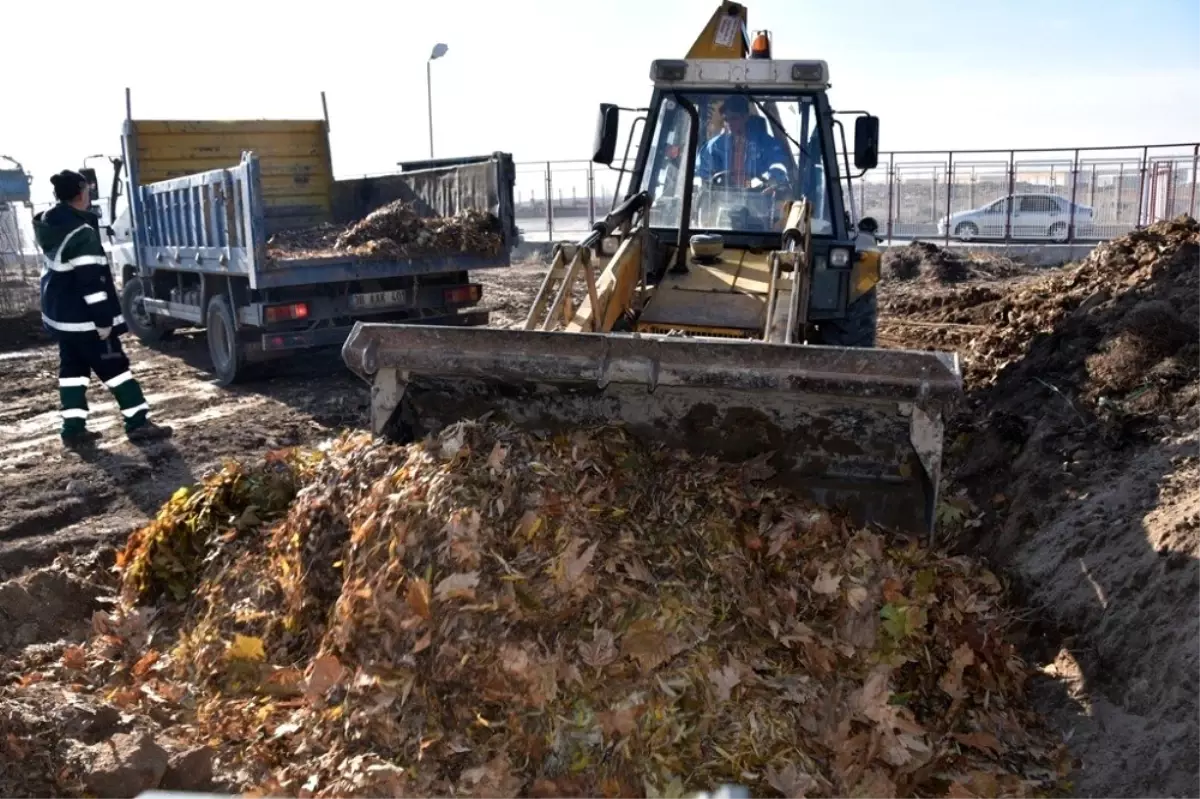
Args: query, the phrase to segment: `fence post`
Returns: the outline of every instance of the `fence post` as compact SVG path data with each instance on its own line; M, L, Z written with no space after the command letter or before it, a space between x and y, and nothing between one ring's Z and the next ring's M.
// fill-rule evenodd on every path
M1143 225L1143 214L1145 203L1146 182L1148 163L1148 145L1143 150L1139 173L1138 205L1135 229L1140 229Z
M1015 190L1015 151L1010 149L1010 158L1008 170L1008 187L1006 203L1005 243L1010 243L1012 231L1012 216L1014 199L1013 194Z
M890 246L893 235L893 226L894 212L893 205L895 177L894 153L889 153L889 163L887 172L888 180L888 197L886 227L886 236Z
M1095 197L1096 193L1097 169L1096 165L1094 162L1091 167L1090 183L1089 188L1089 205L1093 210L1094 215L1096 201Z
M595 225L595 185L594 166L593 162L589 161L587 169L587 182L589 230Z
M954 167L953 161L954 155L953 151L949 151L947 162L946 195L946 203L945 216L946 222L944 243L948 248L950 236L950 230L951 198Z
M551 162L547 161L545 165L545 186L546 208L546 218L548 238L548 242L553 243L554 238L553 231L553 190L551 172Z
M1115 221L1118 226L1120 225L1123 208L1122 202L1124 189L1124 162L1118 163L1118 184L1115 213L1116 219Z
M1196 204L1197 185L1198 179L1197 169L1200 164L1200 144L1196 144L1194 147L1191 177L1191 183L1190 196L1188 208L1188 214L1195 218L1200 216L1200 213L1197 213Z
M1077 188L1079 168L1079 148L1074 151L1071 174L1071 181L1070 208L1068 226L1068 242L1074 242L1076 233L1075 228Z

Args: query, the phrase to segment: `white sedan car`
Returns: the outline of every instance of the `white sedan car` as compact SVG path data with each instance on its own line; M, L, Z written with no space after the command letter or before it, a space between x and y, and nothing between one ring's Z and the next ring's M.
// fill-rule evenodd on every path
M1046 238L1061 244L1069 240L1072 202L1052 194L1013 194L978 208L953 214L940 220L938 224L938 234L944 236L948 228L952 236L962 241L1005 238L1011 204L1011 239L1039 239ZM1075 238L1088 237L1093 231L1093 208L1076 203L1074 215Z

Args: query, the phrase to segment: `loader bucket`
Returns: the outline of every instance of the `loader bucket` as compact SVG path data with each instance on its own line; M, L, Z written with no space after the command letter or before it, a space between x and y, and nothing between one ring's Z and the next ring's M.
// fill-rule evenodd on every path
M622 423L635 436L737 462L768 453L775 477L824 506L839 507L859 520L906 532L931 533L936 512L945 408L962 392L958 356L948 353L772 344L740 340L635 334L605 334L358 323L343 346L343 359L350 369L372 384L372 426L375 433L397 440L417 440L461 419L478 418L489 412L522 428L550 433L612 422Z

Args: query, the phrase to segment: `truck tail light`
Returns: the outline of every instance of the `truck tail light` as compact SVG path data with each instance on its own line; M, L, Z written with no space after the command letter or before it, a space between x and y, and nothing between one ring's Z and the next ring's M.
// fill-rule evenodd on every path
M481 296L481 286L478 284L461 286L445 290L443 294L445 302L449 304L456 304L474 302L479 300Z
M307 319L309 313L309 309L307 303L297 303L266 307L264 316L267 322L272 323L287 321Z

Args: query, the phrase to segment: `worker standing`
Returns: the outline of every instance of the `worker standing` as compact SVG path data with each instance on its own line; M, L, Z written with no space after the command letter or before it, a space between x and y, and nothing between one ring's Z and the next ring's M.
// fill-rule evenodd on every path
M58 204L34 217L35 238L45 258L40 284L43 327L59 345L59 389L62 418L61 438L65 446L73 449L93 445L101 434L87 429L88 408L86 393L92 372L111 391L122 413L126 435L134 443L170 437L172 430L148 420L149 407L136 379L131 374L129 360L121 348L119 337L126 330L109 265L100 237L98 217L90 211L90 188L85 178L79 173L67 169L51 177Z

